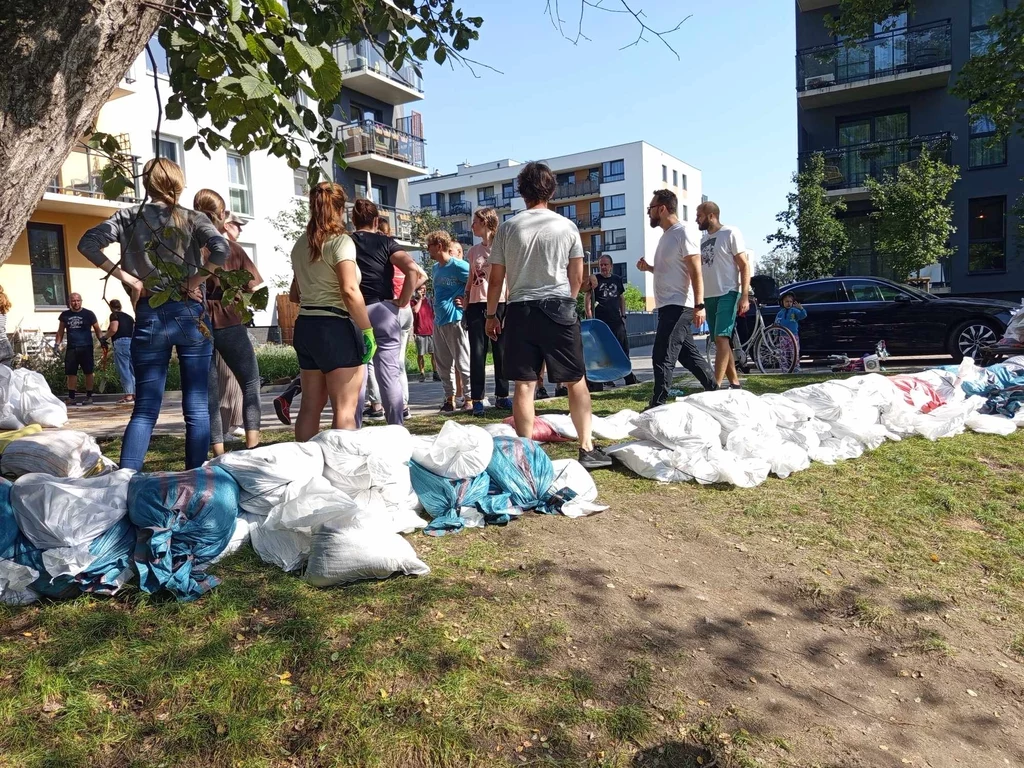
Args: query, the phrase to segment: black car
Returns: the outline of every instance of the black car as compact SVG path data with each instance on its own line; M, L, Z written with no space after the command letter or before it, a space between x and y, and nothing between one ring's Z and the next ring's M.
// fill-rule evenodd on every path
M834 277L794 283L778 290L778 297L791 291L807 312L807 318L800 322L801 353L808 356L844 354L855 358L873 352L878 341L884 340L890 355L951 355L957 362L966 356L977 357L978 347L992 345L1001 338L1009 322L1014 304L998 300L935 296L909 286L874 277ZM779 310L778 300L762 306L761 311L767 324L771 324Z

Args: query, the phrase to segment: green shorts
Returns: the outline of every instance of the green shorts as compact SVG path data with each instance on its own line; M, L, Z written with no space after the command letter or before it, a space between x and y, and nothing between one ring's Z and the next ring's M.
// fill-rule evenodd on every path
M731 291L720 297L705 297L705 304L709 333L713 338L721 336L732 337L737 315L738 303L740 295L738 291Z

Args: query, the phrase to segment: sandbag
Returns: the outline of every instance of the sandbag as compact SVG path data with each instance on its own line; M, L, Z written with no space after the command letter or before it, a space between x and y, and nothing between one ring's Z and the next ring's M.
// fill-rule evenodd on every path
M628 409L624 409L610 416L604 417L596 415L592 417L592 430L595 437L606 440L615 440L619 441L628 439L640 416L638 412Z
M493 438L494 448L492 459L487 468L491 486L499 493L508 495L508 502L511 507L522 511L535 510L545 513L556 513L558 509L549 506L550 497L548 490L554 477L552 461L537 442L520 438ZM492 501L490 508L492 512L496 509Z
M536 416L534 420L533 429L532 440L539 443L562 442L568 441L568 439L559 434L545 419L547 417ZM515 430L514 417L507 417L503 423L510 426Z
M486 424L481 427L483 429L490 435L493 437L516 437L517 435L514 426L504 422L500 423L496 423Z
M305 443L282 443L260 447L250 450L228 452L207 462L207 466L218 467L227 472L236 482L239 488L241 508L249 513L265 516L282 500L289 484L293 482L305 484L314 478L324 476L324 454L319 442L310 441Z
M35 473L22 476L11 489L11 506L20 530L32 545L44 551L45 570L53 577L77 575L91 563L95 556L89 551L93 541L127 515L127 501L129 484L135 473L131 470L119 470L108 475L92 478L64 479L45 474Z
M182 601L193 601L219 584L219 580L205 571L212 560L226 548L232 537L239 506L239 486L224 468L209 465L190 471L173 473L167 472L135 475L128 484L129 518L138 528L135 556L142 592L153 593L164 587Z
M251 544L263 562L279 567L286 572L298 571L305 564L310 552L311 544L311 532L307 530L267 529L263 522L250 527Z
M558 507L560 513L567 517L574 518L588 515L606 510L608 505L596 505L598 490L592 476L577 460L571 459L552 460L554 478L547 490L548 495Z
M31 588L31 584L38 580L39 572L31 567L18 563L12 560L0 559L0 604L15 606L24 606L38 601L40 596Z
M724 438L730 432L742 426L762 425L766 427L775 425L770 407L756 395L746 390L738 389L729 389L697 393L686 397L683 402L704 411L721 425Z
M563 438L570 441L578 440L578 433L572 419L570 414L543 414L543 420Z
M667 448L678 448L685 452L696 448L710 446L722 447L722 428L719 422L703 410L695 407L684 401L678 401L645 411L635 421L635 427L631 434L641 440L652 440Z
M21 409L21 380L15 377L13 369L7 366L0 366L0 430L17 430L25 426L19 416Z
M42 473L61 478L80 478L107 472L111 465L106 462L95 439L84 432L73 430L48 430L12 441L0 456L0 473L9 477L18 477L32 473Z
M309 530L318 525L328 522L352 519L361 511L351 497L335 488L324 476L313 478L306 484L290 483L281 502L272 509L262 524L265 530Z
M15 440L42 432L42 427L37 424L31 424L18 429L14 429L0 432L0 454L4 451L8 445Z
M437 536L460 530L466 525L459 515L462 508L476 506L488 496L490 481L488 474L484 473L473 478L453 479L443 477L432 472L414 461L409 466L412 485L424 509L432 519L425 527L425 533ZM505 440L511 438L496 438L496 440Z
M792 429L796 429L815 419L815 412L804 403L789 399L779 394L766 394L761 396L761 401L767 405L776 426Z
M429 567L419 559L409 542L398 535L373 528L332 523L318 528L312 535L311 549L304 577L307 582L316 587L334 586L369 579L384 579L396 574L411 575L427 575L430 571Z
M750 458L763 460L770 465L772 474L784 479L794 472L802 471L810 467L810 459L808 453L797 442L786 440L778 428L767 428L762 425L755 424L737 429L729 433L725 447L727 451L741 458Z
M435 439L429 443L421 443L414 447L411 458L415 462L436 475L451 479L473 478L484 472L490 462L494 446L493 437L480 427L472 425L464 425L454 421L447 421Z
M740 458L719 446L694 444L684 449L670 449L654 441L638 441L611 447L605 450L611 456L642 477L668 483L695 481L702 485L722 483L748 488L758 486L766 480L771 468L768 462L755 458Z
M25 368L13 370L13 376L21 379L21 407L18 416L24 424L37 424L43 427L60 428L68 421L67 406L52 391L42 374Z
M343 430L329 430L319 433L311 442L319 444L324 454L324 477L337 489L349 495L374 487L378 487L394 482L395 475L412 458L413 438L404 427L397 425L386 426L366 427L357 431Z
M979 413L973 413L965 420L965 426L972 431L977 433L1007 436L1014 433L1018 427L1013 420L1000 415L994 415Z
M927 413L944 404L946 400L929 381L922 377L907 375L897 375L890 378L894 385L903 392L906 402L916 411Z

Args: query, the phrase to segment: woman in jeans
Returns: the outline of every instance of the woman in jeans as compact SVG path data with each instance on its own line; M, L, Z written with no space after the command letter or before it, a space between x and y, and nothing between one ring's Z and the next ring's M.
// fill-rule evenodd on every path
M122 210L103 223L89 230L81 239L77 248L88 260L125 285L136 307L136 322L130 351L136 382L136 398L132 416L124 434L120 462L121 468L141 470L161 407L172 348L176 351L181 373L182 407L186 430L185 469L197 468L205 461L209 448L209 421L207 401L207 385L212 349L200 287L211 271L219 269L229 256L228 242L204 214L183 208L178 202L185 183L181 167L164 157L147 162L143 171L143 184L152 202ZM159 262L177 265L185 276L181 279L165 276L156 267ZM175 291L183 298L150 305L150 297L161 291ZM120 243L121 257L118 264L111 263L102 250L112 243ZM209 262L204 265L202 248L209 249Z
M376 342L360 289L360 273L357 265L355 244L345 230L344 215L347 199L344 189L335 183L321 182L310 191L310 222L292 250L291 258L294 274L290 292L290 299L300 306L294 329L293 342L300 368L302 398L295 428L296 440L307 441L318 433L322 411L330 399L333 412L333 429L355 430L361 420L361 395L366 364L376 351Z
M207 308L212 324L213 345L242 388L242 421L245 432L246 448L254 448L259 444L261 415L260 388L261 383L257 360L248 332L237 312L222 301L224 292L217 278L208 279L206 288ZM202 189L196 193L193 203L196 210L206 214L214 224L228 236L230 254L222 269L229 271L245 269L252 277L244 290L251 291L262 282L259 272L242 247L235 242L241 231L239 221L232 215L228 216L223 198L214 190ZM209 369L208 404L211 434L211 446L215 456L224 454L224 431L233 425L222 423L220 407L218 367L212 364Z
M404 369L404 359L399 358L402 333L399 310L409 304L413 290L419 285L422 272L408 253L401 248L394 239L378 232L379 211L372 201L358 198L353 206L352 217L355 230L352 235L356 250L356 257L361 276L360 288L378 345L377 353L373 358L373 370L387 424L402 424L404 420L404 408L401 376ZM405 278L399 296L394 293L394 267L402 271Z
M122 404L133 403L135 398L135 381L131 358L131 342L134 330L134 319L128 314L122 311L122 303L115 299L109 302L111 313L106 335L113 347L115 365L120 379L124 396L117 403Z

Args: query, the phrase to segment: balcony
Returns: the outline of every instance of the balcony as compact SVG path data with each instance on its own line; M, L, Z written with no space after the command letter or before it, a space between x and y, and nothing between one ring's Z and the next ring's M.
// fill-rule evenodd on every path
M130 146L125 135L120 143L126 152L117 159L134 178L134 188L115 200L106 199L103 190L102 175L104 168L111 164L111 159L105 154L92 149L83 144L76 145L55 176L48 185L38 208L42 210L108 217L121 209L141 202L139 158L130 154Z
M125 74L115 87L107 101L112 101L136 93L136 84L135 69L133 64Z
M601 238L603 245L601 252L621 251L627 249L627 245L625 239L615 241L610 238L611 232L603 232Z
M815 108L867 99L948 86L951 70L951 21L942 21L895 30L873 36L848 47L843 42L799 51L797 55L797 80L798 102L802 108Z
M601 215L597 215L595 216L585 216L574 219L577 227L581 232L591 230L599 230L601 227Z
M348 168L377 174L394 179L404 179L422 175L426 172L424 140L400 129L372 121L363 121L337 127L338 137L343 142L345 162Z
M449 202L447 207L442 206L437 208L438 215L442 217L457 217L470 215L472 211L472 207L469 201L464 200L453 203Z
M866 186L867 179L881 180L886 174L893 174L900 166L916 161L923 148L947 162L951 162L951 152L954 135L947 132L888 141L867 143L820 151L825 160L825 188L829 193L843 196L849 199L867 199L869 195ZM819 153L804 153L800 155L801 168L813 155Z
M480 208L486 207L497 208L498 198L492 196L488 197L478 198L478 202L477 207Z
M456 232L455 237L456 241L467 247L472 247L474 243L474 235L470 232Z
M391 235L399 242L410 246L414 245L413 236L413 213L408 210L391 208L377 204L379 217L387 220L391 229ZM346 209L350 221L354 204L351 202L346 204Z
M377 50L365 40L355 44L343 43L333 47L334 55L343 74L343 83L345 87L370 96L388 104L399 105L424 99L421 75L413 65L409 64L396 71Z
M566 200L570 199L596 196L600 195L600 182L598 179L588 178L581 182L576 182L559 184L552 199L555 200Z

